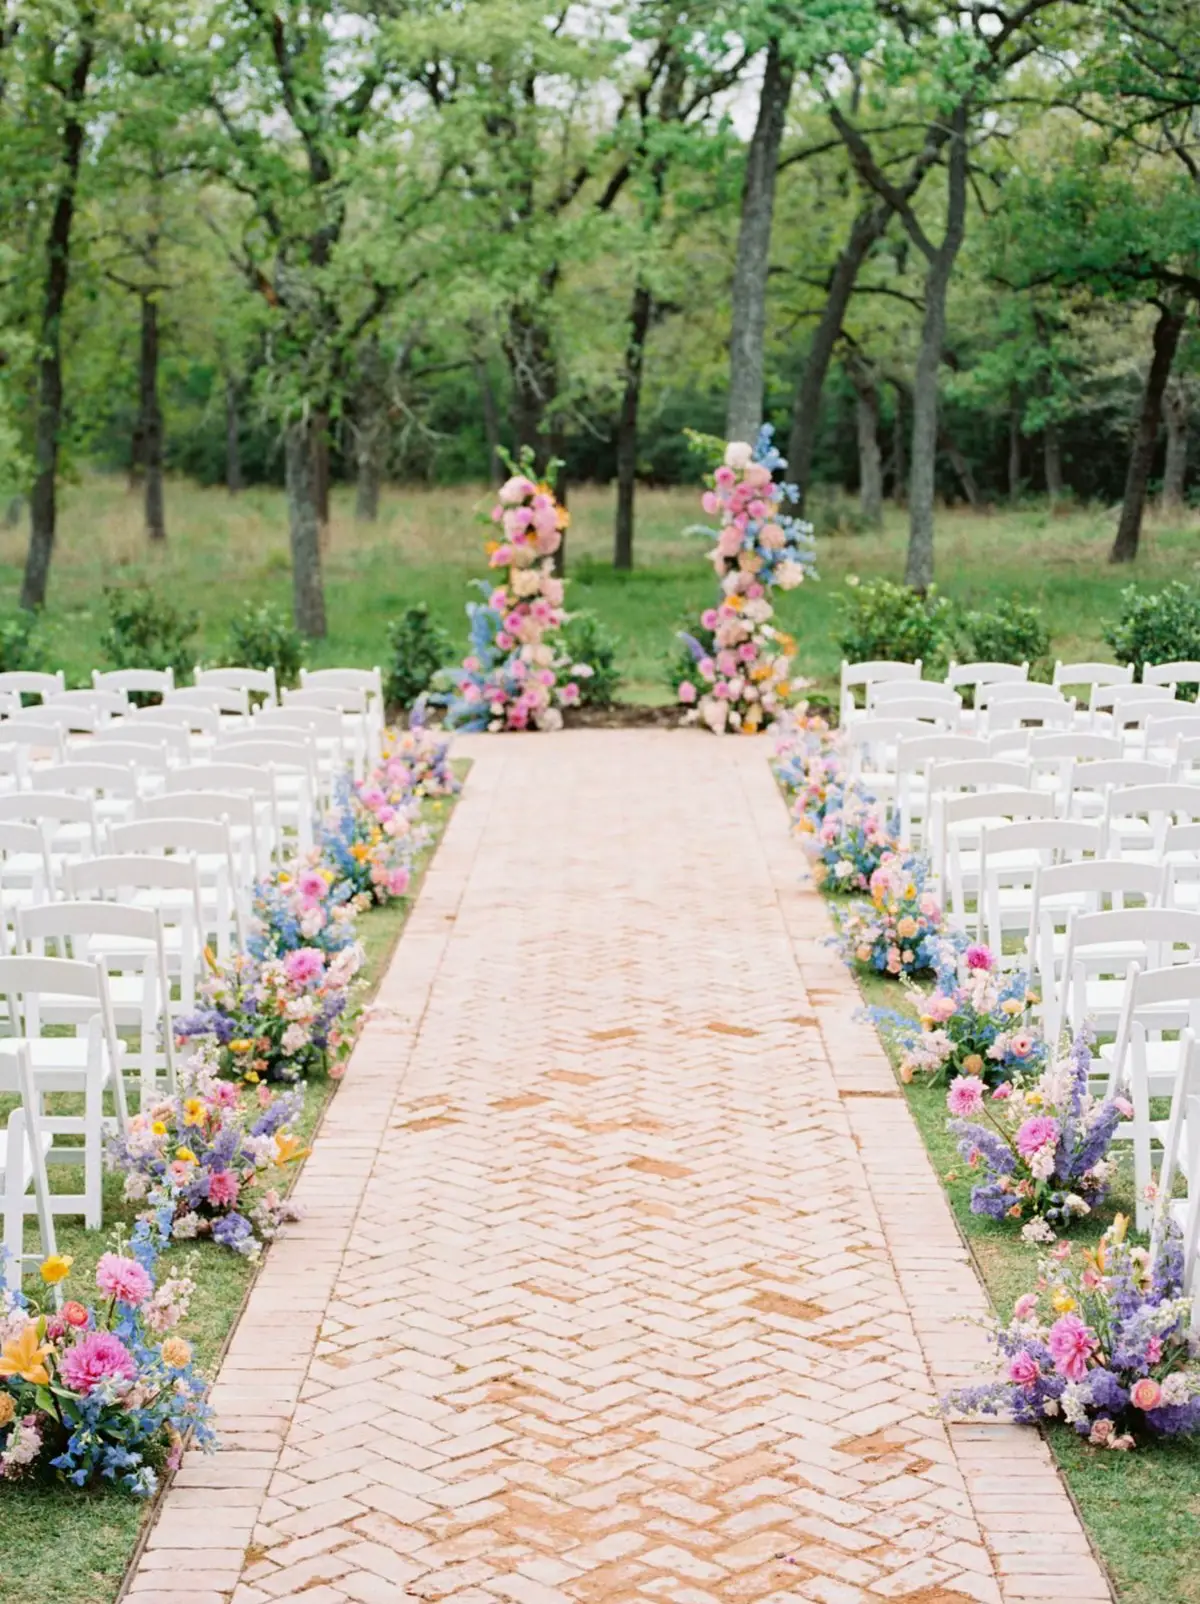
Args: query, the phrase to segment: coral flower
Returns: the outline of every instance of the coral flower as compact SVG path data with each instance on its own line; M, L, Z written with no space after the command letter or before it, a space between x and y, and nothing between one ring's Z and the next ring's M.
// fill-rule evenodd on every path
M1131 1389L1130 1400L1134 1407L1146 1411L1157 1408L1162 1403L1162 1389L1156 1380L1146 1377L1138 1380Z
M39 1342L36 1322L30 1320L15 1337L9 1338L0 1349L0 1377L21 1379L31 1384L49 1384L50 1376L44 1361L53 1349Z

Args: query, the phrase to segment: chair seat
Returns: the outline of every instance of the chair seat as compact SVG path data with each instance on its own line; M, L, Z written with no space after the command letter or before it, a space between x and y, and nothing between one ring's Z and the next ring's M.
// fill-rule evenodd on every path
M87 1037L64 1037L0 1038L0 1051L10 1051L23 1041L29 1048L31 1065L40 1089L46 1092L72 1092L81 1090L87 1073L89 1046ZM102 1083L106 1088L112 1080L112 1067L107 1050L102 1046ZM117 1042L118 1057L123 1060L127 1050L124 1043Z
M1180 1046L1178 1041L1152 1041L1144 1043L1145 1059L1149 1097L1164 1097L1172 1094L1179 1067L1180 1057ZM1099 1048L1098 1061L1111 1071L1116 1043L1105 1043Z

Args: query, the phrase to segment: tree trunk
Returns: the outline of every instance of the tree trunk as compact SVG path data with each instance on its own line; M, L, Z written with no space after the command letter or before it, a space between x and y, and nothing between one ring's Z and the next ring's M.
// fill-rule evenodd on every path
M1112 563L1131 562L1137 555L1148 482L1152 466L1162 409L1163 396L1186 319L1186 311L1169 302L1161 308L1153 337L1153 356L1145 383L1140 413L1129 460L1121 515L1110 557Z
M158 302L155 292L141 294L141 325L139 363L139 399L146 534L151 541L157 542L166 540L163 475L163 420L158 387L159 352Z
M47 243L47 262L40 332L34 431L35 476L31 494L31 534L20 600L21 607L31 609L44 606L56 530L56 486L63 402L62 348L62 321L69 279L69 253L85 134L82 110L95 47L90 30L95 18L89 13L84 21L87 29L74 62L67 94L62 148L63 172L55 200Z
M1010 401L1009 422L1008 479L1008 494L1010 502L1014 504L1018 501L1021 493L1021 425L1022 411L1018 396L1014 393Z
M236 378L230 371L225 374L226 468L225 478L227 490L230 495L238 495L244 487L240 447L239 387Z
M362 522L378 522L382 477L382 435L373 429L362 432L361 425L356 444L356 481L355 520Z
M882 461L878 435L880 410L877 378L869 364L855 354L844 365L855 391L856 399L856 422L860 480L860 506L864 519L875 528L882 525Z
M730 374L726 427L727 438L754 442L761 424L764 395L764 355L768 270L779 153L793 81L794 67L783 59L778 38L773 38L768 47L755 130L748 150L732 294L732 314L730 340Z
M1047 495L1052 503L1063 496L1064 487L1060 432L1057 422L1051 421L1045 425L1043 433L1043 451L1044 471Z
M322 549L327 549L330 532L330 419L328 409L318 408L312 413L311 442L313 457L313 478L315 503L317 511L319 540Z
M634 526L639 410L646 340L653 312L653 297L648 287L640 281L635 288L630 312L625 359L625 381L616 442L617 476L617 501L615 525L613 567L622 571L633 568Z
M319 507L316 477L317 454L314 449L315 419L289 423L285 432L285 468L293 578L294 618L297 629L306 636L322 639L327 633L321 566Z
M471 359L479 389L487 451L487 477L490 484L497 486L503 482L504 470L500 455L501 437L499 411L486 360L476 352Z
M1162 493L1162 506L1165 511L1178 512L1184 506L1187 460L1189 412L1187 392L1181 383L1173 382L1168 384L1163 400L1167 437Z
M891 468L892 474L892 498L898 506L904 506L906 499L907 475L905 411L906 388L900 381L893 380L895 403L892 427Z
M955 441L944 428L939 427L938 446L948 458L958 477L968 503L974 510L978 510L982 503L980 492L970 463Z
M387 367L377 335L372 334L363 344L359 353L359 378L355 394L353 429L356 475L355 517L357 521L377 522L387 437L389 389Z
M933 541L936 462L938 438L938 379L945 338L947 293L955 261L964 237L967 176L966 128L967 110L964 102L954 110L948 158L947 195L947 218L942 242L930 258L925 284L925 309L913 390L912 461L910 480L910 524L905 583L923 593L933 581L934 563Z
M831 276L825 305L815 328L794 401L787 456L790 477L800 489L799 511L803 511L818 429L820 401L828 370L859 272L871 248L887 229L891 210L883 203L866 205L856 216L848 239L839 256Z
M550 453L547 442L546 415L557 393L557 375L552 336L536 309L519 303L511 309L504 347L511 374L510 428L518 454L527 445L533 452L540 468Z

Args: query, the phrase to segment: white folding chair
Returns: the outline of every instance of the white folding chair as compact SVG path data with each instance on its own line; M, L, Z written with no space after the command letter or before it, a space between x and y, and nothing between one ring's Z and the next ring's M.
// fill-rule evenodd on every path
M1106 811L1108 793L1111 789L1165 783L1172 779L1172 772L1166 765L1150 763L1138 758L1125 758L1076 761L1069 771L1064 810L1070 816L1085 818L1103 817Z
M1091 721L1095 729L1121 734L1129 751L1135 751L1144 746L1145 720L1161 715L1174 701L1168 686L1135 684L1099 686L1094 687L1090 701Z
M0 822L0 951L4 950L5 928L12 924L17 908L51 900L55 892L56 880L45 831L38 824L23 820Z
M951 661L944 682L949 686L970 693L973 711L963 713L963 727L970 727L978 717L979 697L980 688L990 684L1027 682L1029 667L1028 662L1017 664L982 661L959 664Z
M66 690L65 675L61 669L52 673L24 670L0 671L0 694L10 694L36 697L43 702L50 696L60 695Z
M178 768L166 776L163 795L165 799L184 793L217 792L231 796L242 795L252 799L255 807L254 847L256 876L267 873L273 856L281 844L275 778L270 770L265 771L252 764L228 761L213 761ZM229 812L230 823L242 824ZM213 817L207 812L201 816Z
M1027 788L1029 784L1029 767L1027 762L1013 759L972 758L931 762L926 769L926 814L924 828L926 854L930 859L935 881L944 884L946 843L942 802L946 797L986 790Z
M1117 1028L1124 1002L1126 979L1132 963L1144 971L1193 963L1200 944L1200 912L1158 906L1071 915L1068 922L1064 956L1054 1018L1048 1018L1048 1037L1055 1040L1064 1029L1073 1035L1087 1021L1098 1033L1107 1034Z
M28 749L23 745L5 744L3 738L3 727L0 723L0 793L20 791L29 788L30 765L28 758Z
M1195 660L1176 660L1170 662L1154 665L1147 664L1142 667L1142 684L1165 685L1170 689L1172 697L1178 697L1180 685L1200 685L1200 663Z
M175 1085L174 1037L165 948L158 911L95 901L73 902L62 901L19 910L16 919L17 950L35 956L47 956L47 942L55 944L57 956L102 963L106 969L115 1028L136 1035L136 1047L126 1040L122 1072L137 1074L142 1111L163 1092L172 1093ZM47 995L42 997L42 1019L45 1024L86 1024L90 1002Z
M0 796L0 821L35 823L44 831L56 875L63 860L82 853L95 852L100 844L95 804L91 796L32 790Z
M103 671L93 670L92 676L93 686L96 690L116 691L127 698L132 694L164 696L175 689L174 668L168 667L163 670L131 668Z
M172 857L143 854L110 855L69 863L63 877L67 899L113 901L129 906L154 909L160 916L168 978L179 985L179 999L171 1007L186 1014L194 1009L204 920L199 868L194 859L184 856ZM97 937L94 942L103 949L105 938Z
M1161 857L1168 879L1166 896L1170 905L1188 908L1200 907L1200 823L1169 823L1163 838Z
M304 733L316 746L321 767L323 785L330 791L344 767L350 766L356 775L361 775L366 755L347 727L340 713L333 709L293 703L287 706L259 708L255 713L252 727L260 735L272 739L279 730Z
M987 730L992 736L1023 727L1044 731L1054 730L1063 731L1073 728L1075 723L1075 705L1073 701L1058 700L1051 696L1015 696L989 701L986 706Z
M1200 1039L1192 1029L1183 1030L1177 1044L1176 1069L1169 1116L1162 1134L1162 1153L1156 1190L1150 1248L1152 1272L1172 1227L1181 1235L1184 1262L1183 1289L1195 1301L1197 1290L1195 1273L1200 1232ZM1186 1182L1186 1198L1175 1198L1176 1182L1181 1176ZM1200 1308L1193 1311L1193 1326L1200 1322Z
M373 765L378 758L382 733L382 716L373 716L366 691L351 687L322 686L297 690L285 689L281 692L281 704L286 709L312 709L337 713L344 725L346 741L353 754L355 777L361 777L367 765Z
M112 760L112 748L105 748L103 761L71 761L38 769L31 776L31 790L91 797L94 801L97 819L101 822L121 822L131 816L140 791L136 768Z
M987 744L977 735L933 733L902 739L897 743L895 760L896 804L899 817L900 841L906 845L913 845L924 839L927 832L928 797L928 771L932 763L987 757Z
M1069 820L1044 818L984 827L980 835L979 868L980 895L977 906L976 933L1007 968L1003 941L1008 930L1028 931L1036 881L1041 871L1056 864L1101 855L1104 834L1101 825ZM1024 967L1029 962L1024 952L1015 961Z
M1123 857L1140 856L1157 863L1162 863L1167 829L1174 823L1193 823L1200 819L1200 785L1175 782L1160 782L1112 788L1107 794L1105 816L1106 833L1112 849Z
M353 689L362 693L366 699L367 732L369 761L374 764L379 758L384 727L384 702L382 670L377 666L370 669L334 668L311 670L301 667L300 672L300 690Z
M27 755L27 762L31 767L40 761L62 761L65 753L65 736L60 723L24 713L4 720L0 725L0 745L20 747ZM30 710L34 715L41 712L41 708Z
M1056 864L1039 869L1033 883L1029 921L1025 941L1028 968L1037 974L1042 997L1042 1014L1049 1040L1057 1039L1057 1024L1065 1006L1062 996L1062 976L1070 922L1073 915L1098 913L1135 906L1126 899L1136 898L1139 906L1163 906L1167 877L1163 868L1141 863L1100 857L1081 861ZM1136 957L1144 948L1136 941L1116 940L1111 949L1120 960Z
M9 1112L5 1128L0 1130L0 1193L3 1197L4 1276L0 1288L19 1294L26 1266L31 1269L58 1252L46 1165L53 1138L44 1130L28 1045L15 1042L0 1042L0 1094L18 1099L16 1107ZM25 1248L25 1218L31 1211L37 1216L39 1251L30 1255Z
M1179 703L1154 704L1154 712L1148 712L1144 721L1144 755L1150 759L1160 761L1177 761L1181 744L1190 741L1200 744L1200 706ZM1189 752L1189 760L1194 759L1196 748L1195 744Z
M187 688L174 690L164 697L163 705L168 707L185 706L204 709L214 712L220 717L222 728L244 725L248 721L250 710L249 693L245 688L208 683Z
M146 802L137 821L110 827L107 840L111 853L118 856L145 854L172 857L181 856L195 862L200 880L204 939L211 939L220 958L244 947L245 916L249 908L253 875L249 850L239 859L235 857L229 814L240 806L253 807L250 799L240 796L225 798L216 793L188 793L179 803L174 795ZM216 801L221 811L196 817L205 804ZM169 810L177 805L177 815Z
M920 660L914 663L901 663L884 660L874 660L852 663L843 660L840 675L839 724L845 730L854 719L864 715L856 705L855 690L862 689L865 704L870 685L894 680L917 681L921 679L922 664Z
M306 732L281 729L271 738L264 734L232 732L219 738L214 747L212 760L251 764L273 773L275 779L279 820L282 831L290 830L297 836L298 850L305 854L312 846L314 816L318 806L326 802L329 797L322 784L319 760L315 744Z
M263 696L267 705L275 705L278 700L278 693L276 672L273 666L265 669L255 669L238 666L228 666L217 668L195 668L194 677L195 685L200 688L219 687L245 692L249 696Z
M60 1093L83 1094L83 1114L47 1113L43 1101L37 1104L43 1130L52 1136L83 1137L82 1146L52 1142L46 1156L48 1164L84 1164L84 1189L81 1193L52 1192L49 1205L54 1214L83 1214L88 1230L102 1225L102 1144L104 1129L103 1099L106 1092L112 1092L117 1125L122 1132L129 1127L121 1062L123 1047L116 1034L104 962L87 963L60 957L0 956L0 995L6 1007L9 1041L0 1039L0 1051L11 1050L10 1043L26 1043L38 1098ZM44 1034L47 1007L57 1014L68 1004L79 1005L83 1033L72 1036Z
M116 718L122 717L129 709L128 697L121 690L92 688L71 690L58 693L46 700L45 707L53 717L62 709L76 709L92 718L90 728L95 729Z
M1076 762L1096 760L1120 760L1125 750L1119 737L1082 729L1066 731L1029 731L1027 749L1032 768L1032 784L1053 791L1066 799L1069 789L1071 770Z
M960 929L966 929L968 893L980 893L981 846L982 832L987 828L1026 820L1050 818L1053 813L1053 799L1032 789L1012 788L953 794L934 794L933 806L938 823L938 842L943 862L938 867L938 885L947 887L945 901L949 923Z

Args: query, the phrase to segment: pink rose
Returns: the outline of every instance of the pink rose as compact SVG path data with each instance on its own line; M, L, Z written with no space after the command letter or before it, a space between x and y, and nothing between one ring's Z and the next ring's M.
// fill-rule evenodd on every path
M951 1114L957 1117L969 1117L979 1112L983 1105L983 1098L981 1082L977 1077L959 1076L952 1083L947 1094L947 1106Z
M972 944L966 949L965 958L966 967L971 970L991 970L994 966L994 960L990 948L983 944Z
M386 882L389 895L393 897L402 896L408 889L410 878L409 872L406 868L400 867L389 871Z
M1150 1411L1160 1406L1162 1399L1162 1390L1157 1380L1147 1377L1138 1380L1131 1389L1130 1398L1134 1407L1144 1411Z
M60 1363L61 1376L70 1390L80 1395L86 1395L102 1383L112 1380L134 1380L137 1373L136 1364L132 1356L119 1339L108 1331L94 1331L88 1333L76 1344L63 1353Z
M1060 1135L1060 1127L1057 1120L1048 1116L1033 1116L1025 1121L1018 1130L1016 1136L1016 1145L1018 1150L1025 1159L1030 1159L1044 1147L1057 1143Z
M464 658L463 667L468 673L479 673L481 666L480 659L473 655Z
M1011 1054L1019 1058L1023 1058L1029 1055L1034 1049L1036 1045L1036 1040L1029 1032L1020 1032L1013 1035L1009 1040L1008 1047Z
M714 482L719 488L726 489L732 487L735 481L735 474L731 468L723 464L717 468L714 474Z
M716 628L718 621L718 614L716 609L712 608L708 608L701 614L701 622L704 628L711 630Z
M1018 1386L1031 1387L1040 1379L1041 1371L1037 1362L1028 1352L1018 1352L1011 1360L1009 1366L1009 1379Z
M208 1184L208 1200L214 1207L229 1207L236 1204L239 1194L240 1186L236 1175L226 1169L210 1174Z
M733 525L728 525L722 529L718 538L717 549L722 557L731 558L737 555L742 546L742 531Z
M1030 1319L1036 1311L1038 1302L1038 1297L1036 1293L1026 1293L1016 1299L1013 1310L1014 1318L1019 1321L1024 1321Z
M284 960L285 973L292 984L302 986L318 979L324 973L325 963L324 956L319 949L308 947L301 947L287 954Z
M1078 1382L1085 1376L1089 1359L1097 1347L1097 1340L1093 1331L1075 1314L1065 1314L1051 1327L1046 1340L1058 1372L1068 1380Z
M313 869L306 869L301 872L298 878L297 887L301 896L311 901L320 901L325 897L328 887L323 875Z
M143 1303L153 1293L153 1282L148 1273L136 1260L110 1252L102 1255L98 1262L96 1272L96 1283L99 1290L106 1296L135 1307Z
M678 700L686 705L692 705L697 701L698 691L692 682L685 680L680 683L678 689Z

